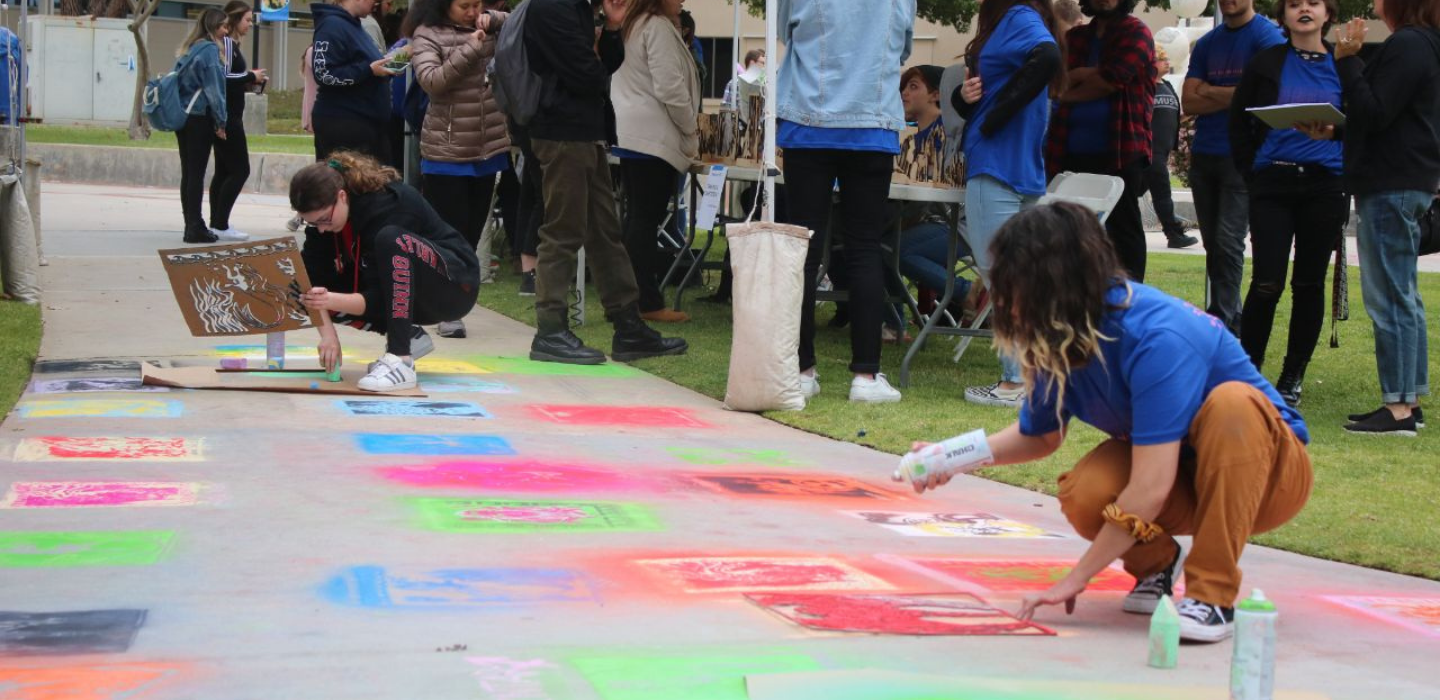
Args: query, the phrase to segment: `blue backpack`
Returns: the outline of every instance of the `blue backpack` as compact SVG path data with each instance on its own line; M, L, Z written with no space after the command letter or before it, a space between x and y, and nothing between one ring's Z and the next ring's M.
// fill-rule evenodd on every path
M190 54L187 53L178 60L174 69L170 73L148 80L143 95L143 110L152 128L160 131L173 132L184 126L195 103L203 90L199 88L187 103L182 101L178 83L180 75L188 65Z
M487 77L497 104L504 113L521 126L527 125L539 110L544 86L540 77L532 71L524 41L526 15L531 3L525 2L510 13L497 37L496 52L487 67Z
M402 115L405 121L411 127L411 133L420 134L430 99L417 80L412 78L403 98Z

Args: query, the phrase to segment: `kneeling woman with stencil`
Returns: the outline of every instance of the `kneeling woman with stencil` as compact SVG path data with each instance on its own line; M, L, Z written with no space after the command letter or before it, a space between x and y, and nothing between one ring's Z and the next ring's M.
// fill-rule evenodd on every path
M1230 637L1241 577L1237 563L1250 534L1272 530L1295 516L1307 501L1313 481L1305 422L1258 372L1243 349L1218 319L1153 288L1128 280L1103 228L1093 213L1075 204L1059 203L1021 212L1003 226L992 243L991 297L994 301L993 328L998 349L1021 362L1027 395L1017 422L988 438L979 430L933 445L917 443L895 476L922 492L985 464L1013 464L1043 459L1062 446L1069 418L1078 418L1110 436L1059 478L1059 505L1078 533L1093 543L1067 576L1046 591L1025 597L1017 616L1028 620L1039 606L1064 603L1068 613L1089 581L1118 558L1138 581L1122 605L1126 612L1150 614L1163 596L1171 594L1183 569L1187 595L1179 604L1182 639L1212 643ZM1188 560L1173 535L1194 535Z
M313 287L300 297L306 307L326 311L320 331L319 356L326 370L333 373L341 364L341 345L333 321L387 335L386 353L369 367L369 373L358 382L359 389L380 392L415 388L414 360L433 351L433 342L419 325L459 320L475 306L479 280L479 263L474 248L430 207L417 191L400 181L399 173L368 156L342 151L332 154L328 160L305 167L291 179L290 203L307 225L301 254Z

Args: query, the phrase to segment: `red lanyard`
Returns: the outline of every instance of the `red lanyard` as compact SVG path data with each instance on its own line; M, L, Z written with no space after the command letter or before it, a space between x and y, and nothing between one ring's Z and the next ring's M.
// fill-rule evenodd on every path
M349 254L353 270L352 293L359 293L359 271L360 267L359 258L360 241L353 230L351 225L348 221L335 239L336 253L335 261L337 272L343 271L345 263L345 253Z

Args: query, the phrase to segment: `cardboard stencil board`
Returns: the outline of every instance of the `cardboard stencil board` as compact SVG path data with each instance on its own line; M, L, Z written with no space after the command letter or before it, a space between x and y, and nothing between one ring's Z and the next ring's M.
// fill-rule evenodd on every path
M279 238L233 244L162 250L158 251L175 295L190 331L195 336L234 336L298 330L318 325L321 321L317 313L303 308L299 296L311 286L294 238Z
M357 383L366 373L364 366L342 369L340 382L330 382L325 379L323 370L283 370L226 371L208 367L190 367L162 368L145 362L142 366L142 378L145 385L192 389L253 391L381 397L426 397L420 388L379 393L363 391L357 388Z

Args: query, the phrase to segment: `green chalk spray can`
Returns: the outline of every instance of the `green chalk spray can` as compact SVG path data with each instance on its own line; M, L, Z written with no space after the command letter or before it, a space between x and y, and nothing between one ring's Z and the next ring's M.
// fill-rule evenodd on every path
M1171 669L1176 667L1178 660L1180 621L1177 609L1172 599L1166 595L1162 596L1153 613L1150 624L1148 665L1155 668Z
M1273 602L1269 601L1261 590L1253 588L1251 597L1240 602L1234 616L1235 631L1231 672L1230 694L1231 700L1271 700L1273 696L1275 653L1276 649L1276 627L1278 612Z

